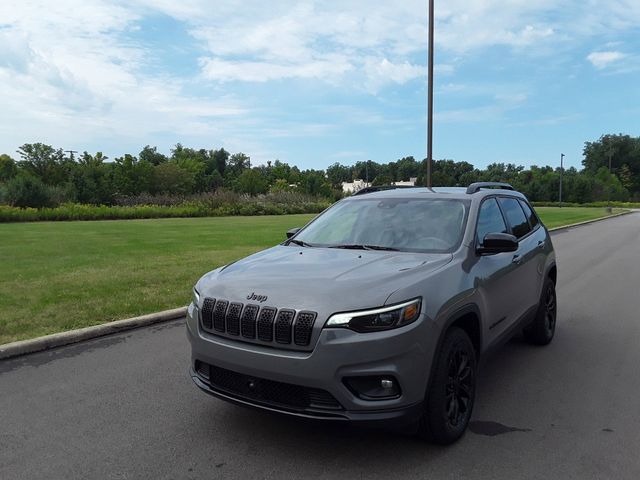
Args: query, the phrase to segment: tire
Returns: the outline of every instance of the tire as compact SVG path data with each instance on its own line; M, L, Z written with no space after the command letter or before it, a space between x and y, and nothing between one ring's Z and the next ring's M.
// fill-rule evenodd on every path
M555 288L555 284L551 278L547 278L544 283L542 291L541 298L534 321L523 330L525 340L536 345L548 345L552 340L555 333L557 314L557 298Z
M432 382L425 396L425 409L418 424L418 436L437 444L445 445L453 443L464 434L471 416L475 398L477 362L476 353L471 340L464 330L453 326L447 333L435 361Z

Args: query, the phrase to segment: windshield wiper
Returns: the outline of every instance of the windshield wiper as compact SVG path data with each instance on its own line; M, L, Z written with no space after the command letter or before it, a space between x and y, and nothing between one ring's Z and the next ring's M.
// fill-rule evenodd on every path
M398 251L398 249L392 247L375 245L359 244L345 244L343 245L335 245L328 247L331 248L352 249L365 250L371 250L392 251Z
M286 245L293 244L304 247L314 247L315 245L305 242L301 240L293 239L289 239Z

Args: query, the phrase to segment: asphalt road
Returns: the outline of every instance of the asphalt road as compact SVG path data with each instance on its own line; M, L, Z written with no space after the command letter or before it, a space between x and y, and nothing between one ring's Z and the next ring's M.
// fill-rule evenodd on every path
M410 437L338 425L317 424L258 412L230 405L199 392L187 375L189 352L182 320L112 336L0 363L0 479L117 479L140 478L166 479L215 478L384 478L481 478L636 479L640 477L640 212L553 234L559 262L559 317L556 338L549 347L531 347L516 338L487 360L482 372L471 430L456 445L446 448L430 446Z

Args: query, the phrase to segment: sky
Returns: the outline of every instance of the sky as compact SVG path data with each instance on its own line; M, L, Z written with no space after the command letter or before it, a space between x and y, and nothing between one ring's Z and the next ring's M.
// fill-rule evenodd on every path
M112 159L125 153L138 153L147 143L167 154L177 142L196 148L220 148L248 154L255 165L278 159L300 167L322 169L336 162L349 165L362 160L386 162L410 155L422 160L426 155L427 1L407 0L256 1L252 0L1 0L0 5L0 152L19 158L15 150L24 143L43 142L68 150L103 152ZM580 167L584 141L595 141L604 133L640 134L640 0L436 0L434 157L469 162L480 168L497 161L525 165L557 165L562 152L567 166Z

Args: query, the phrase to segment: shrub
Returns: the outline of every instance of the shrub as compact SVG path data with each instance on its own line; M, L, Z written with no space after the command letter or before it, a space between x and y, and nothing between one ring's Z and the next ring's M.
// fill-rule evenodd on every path
M11 205L17 207L52 207L56 205L56 197L58 197L59 192L46 185L38 178L24 174L15 177L6 183L6 201Z
M319 213L330 205L330 200L319 199L298 193L287 192L254 196L225 191L191 197L178 204L153 205L151 201L168 203L168 197L148 197L149 204L137 205L129 205L101 206L67 203L54 208L20 208L0 205L0 222L52 221L63 220L94 220L184 217L274 215L308 213Z

